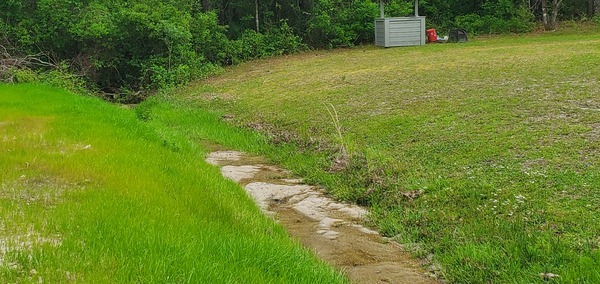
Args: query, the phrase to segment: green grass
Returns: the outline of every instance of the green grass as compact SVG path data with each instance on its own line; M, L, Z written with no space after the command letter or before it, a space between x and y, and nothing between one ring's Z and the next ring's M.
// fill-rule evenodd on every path
M204 148L162 124L142 122L143 113L105 103L93 98L78 96L57 89L36 85L0 86L0 283L23 283L43 281L47 283L125 283L346 283L344 278L288 237L282 227L262 215L254 203L238 185L221 177L219 169L204 163ZM219 131L226 133L238 133L239 140L258 139L256 135L223 126ZM218 120L210 116L194 116L196 123L209 125Z
M252 152L265 154L313 182L323 185L336 197L370 206L372 223L384 233L410 245L418 256L431 255L444 269L443 275L452 283L527 283L544 282L538 273L560 274L554 281L564 283L600 283L600 47L600 30L578 32L561 32L532 35L479 38L468 43L385 49L370 46L332 51L319 51L252 62L231 68L223 74L179 90L169 96L153 99L141 107L155 105L155 123L162 123L193 139L206 139ZM243 142L216 129L207 132L195 118L211 114L224 115L236 125L247 126L266 134L271 144L266 146L262 136ZM343 145L351 156L343 171L330 171L331 165ZM343 136L339 137L327 109L331 104L338 111ZM414 201L402 193L421 192Z

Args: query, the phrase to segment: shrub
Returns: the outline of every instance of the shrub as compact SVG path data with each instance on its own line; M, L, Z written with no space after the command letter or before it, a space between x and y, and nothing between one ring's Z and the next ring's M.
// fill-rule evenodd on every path
M268 44L271 49L271 55L276 55L289 54L300 51L305 50L308 48L306 44L302 43L302 39L297 35L295 35L293 30L287 23L286 21L282 21L279 27L270 30L267 34L267 38Z
M293 31L285 21L280 24L280 27L273 27L265 33L259 33L253 30L248 30L244 31L240 39L234 41L231 45L233 51L232 55L235 63L243 61L277 55L289 54L295 52L307 49L307 45L303 44L299 36L295 35Z
M39 81L40 78L36 72L28 68L23 68L25 69L16 69L12 71L13 81L15 83L30 83Z
M305 38L309 45L316 47L344 47L351 46L358 43L372 42L374 37L374 18L378 17L379 11L377 4L367 0L355 0L351 1L333 0L319 0L315 5L311 14Z
M481 16L474 14L469 14L462 16L458 16L455 21L455 25L459 27L463 28L469 32L469 33L478 34L484 29L485 25L485 21L483 20Z
M533 26L532 15L527 9L513 6L512 2L508 1L501 1L494 4L486 3L488 4L483 6L486 11L483 16L472 13L456 17L454 24L458 27L464 28L470 33L474 34L493 33L506 33L510 32L515 33L524 33L532 30Z
M86 82L84 77L74 75L74 74L69 71L69 67L66 62L62 62L55 68L45 72L41 72L38 77L37 81L57 87L70 91L74 93L85 94L89 94L95 90L95 88Z

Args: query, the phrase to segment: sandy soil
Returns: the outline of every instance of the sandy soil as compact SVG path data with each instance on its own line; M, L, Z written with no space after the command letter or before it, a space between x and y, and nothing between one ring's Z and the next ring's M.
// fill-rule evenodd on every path
M301 179L289 179L290 174L285 170L269 165L259 157L249 157L240 152L230 151L218 151L210 154L207 158L208 163L220 166L223 175L241 184L263 210L267 214L272 216L288 230L289 234L311 249L321 258L341 270L355 283L438 283L426 274L417 261L404 252L401 245L380 236L377 232L362 226L367 210L358 206L334 201L325 194L322 189L303 184Z

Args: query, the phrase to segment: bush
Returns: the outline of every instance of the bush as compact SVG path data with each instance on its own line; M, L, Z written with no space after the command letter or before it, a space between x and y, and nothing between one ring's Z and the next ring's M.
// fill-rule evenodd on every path
M413 5L413 1L406 2L408 1L392 0L385 4L385 11L386 17L391 17L410 16L414 15Z
M69 67L64 61L55 68L45 72L41 72L38 77L37 81L70 91L74 93L85 94L89 94L95 91L94 87L89 85L85 80L85 78L75 75L69 71Z
M13 82L16 83L27 83L38 82L40 78L36 72L30 69L26 68L24 69L16 69L12 71Z
M268 45L271 51L271 55L276 55L289 54L304 50L308 48L306 44L302 43L302 38L295 34L291 27L288 25L286 21L282 21L279 27L272 29L267 33L267 37Z
M468 32L473 34L477 34L481 33L484 29L485 25L485 21L483 20L481 16L474 14L469 14L462 16L458 16L455 21L456 26L464 29Z
M517 33L522 33L531 31L533 27L532 15L527 9L513 6L512 2L503 0L492 5L489 1L484 7L486 13L482 16L473 13L456 17L455 22L455 26L466 29L469 33L478 34Z
M290 54L299 51L307 49L307 45L303 44L301 38L293 33L293 30L288 26L286 22L282 22L279 27L274 27L265 33L259 33L253 30L245 30L240 39L231 44L233 51L233 56L235 63L243 61L277 55Z
M39 81L39 76L35 71L28 68L0 68L0 82L9 83L26 83L35 82Z
M379 16L379 9L376 3L366 0L355 0L351 1L333 0L319 0L315 5L311 14L305 39L312 47L324 47L328 48L337 47L347 47L360 43L373 42L374 38L374 19Z

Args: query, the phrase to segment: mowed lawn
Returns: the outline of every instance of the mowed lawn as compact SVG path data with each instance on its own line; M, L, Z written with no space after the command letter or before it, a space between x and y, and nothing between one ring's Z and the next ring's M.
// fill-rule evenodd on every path
M290 239L282 228L263 215L254 203L238 185L221 177L219 169L204 163L204 149L166 128L139 120L134 111L94 99L39 85L0 85L0 283L347 283L342 275L319 261L315 256ZM227 128L219 128L224 133L229 133Z
M318 51L257 61L230 68L221 75L198 82L171 95L181 109L203 109L221 114L230 123L251 127L268 135L274 144L292 146L289 150L264 153L315 183L322 184L336 197L367 205L372 209L371 222L387 236L395 237L421 257L427 257L442 266L441 274L450 282L463 283L542 283L545 277L560 283L599 283L600 276L600 30L580 32L478 38L464 44L446 44L384 49L371 46L329 51ZM223 142L228 138L219 136L212 139ZM297 159L298 153L311 158Z

